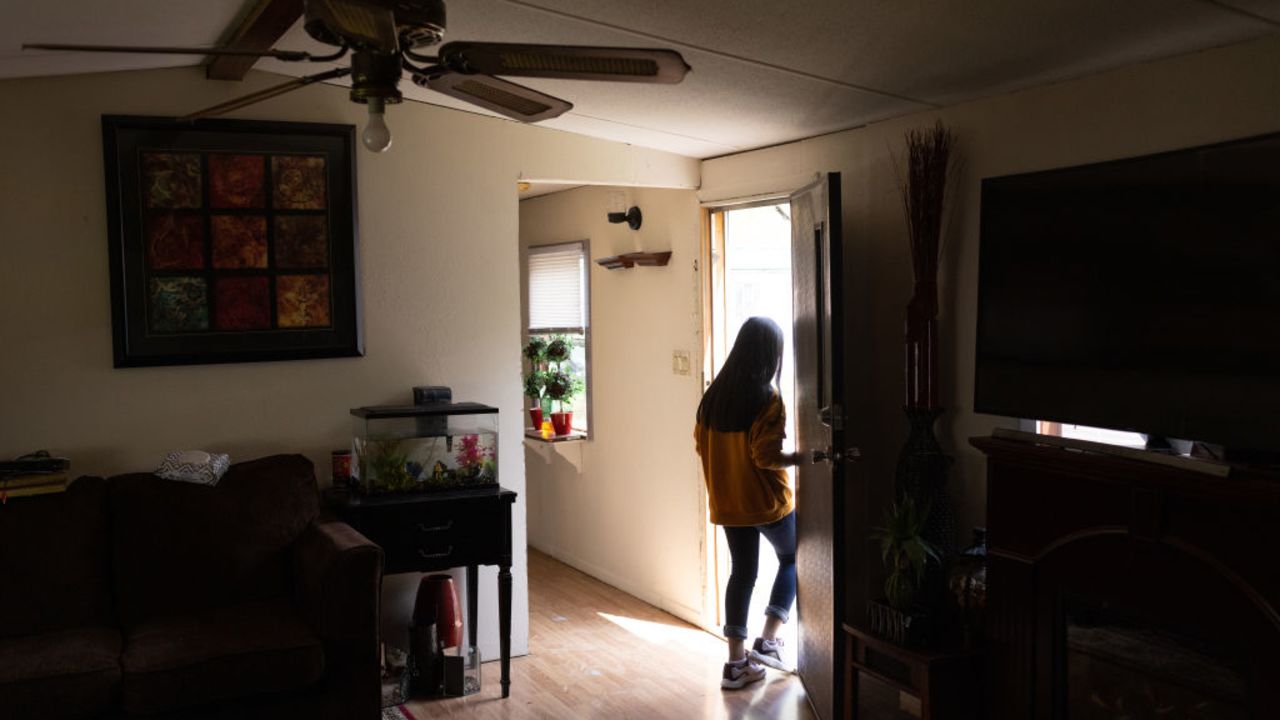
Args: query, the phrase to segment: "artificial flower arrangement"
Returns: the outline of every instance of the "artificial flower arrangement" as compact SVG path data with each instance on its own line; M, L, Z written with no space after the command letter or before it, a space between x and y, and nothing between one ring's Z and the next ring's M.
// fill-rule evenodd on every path
M478 434L460 437L460 448L455 457L457 468L453 469L447 468L442 461L437 461L433 469L432 478L436 484L446 484L450 486L476 486L496 483L496 452L494 448L481 446Z

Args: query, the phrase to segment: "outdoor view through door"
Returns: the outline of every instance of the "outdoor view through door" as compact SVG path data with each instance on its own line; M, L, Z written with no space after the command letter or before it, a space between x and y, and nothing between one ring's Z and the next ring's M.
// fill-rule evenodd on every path
M784 403L790 413L794 405L794 364L792 356L792 293L790 204L782 203L714 210L711 216L710 368L718 372L744 321L751 316L763 316L774 320L784 332L785 349L780 385ZM729 573L729 554L724 534L708 523L709 576L707 603L715 608L715 625L723 625L723 594ZM757 580L748 616L753 637L759 634L777 566L776 556L768 542L761 538ZM784 625L780 633L793 662L796 643L796 616L793 612L792 621ZM785 452L794 450L795 426L789 414ZM704 379L708 385L714 375Z

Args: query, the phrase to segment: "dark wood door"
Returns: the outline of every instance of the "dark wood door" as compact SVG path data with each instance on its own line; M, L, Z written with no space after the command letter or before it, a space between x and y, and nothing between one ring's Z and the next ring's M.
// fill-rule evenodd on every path
M823 720L834 719L843 691L844 646L839 637L844 603L844 528L843 517L845 477L858 453L845 443L844 363L840 189L840 174L831 172L791 196L793 298L796 375L796 448L821 453L817 462L798 467L796 487L798 536L797 566L798 584L797 610L799 626L798 671L814 709Z

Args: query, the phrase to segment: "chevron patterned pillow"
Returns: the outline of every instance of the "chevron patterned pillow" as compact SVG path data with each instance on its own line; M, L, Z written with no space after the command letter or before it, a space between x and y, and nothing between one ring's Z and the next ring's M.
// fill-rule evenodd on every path
M202 451L176 451L167 454L160 466L154 473L158 476L165 479L212 486L217 484L230 465L230 457L226 454L212 454Z

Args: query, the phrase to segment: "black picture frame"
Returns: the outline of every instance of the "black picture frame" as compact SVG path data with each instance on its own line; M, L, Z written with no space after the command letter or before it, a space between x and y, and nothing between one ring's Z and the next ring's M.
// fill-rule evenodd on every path
M107 199L114 367L271 361L363 356L360 306L354 125L209 119L190 122L161 117L103 115L102 122Z

